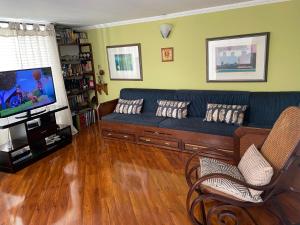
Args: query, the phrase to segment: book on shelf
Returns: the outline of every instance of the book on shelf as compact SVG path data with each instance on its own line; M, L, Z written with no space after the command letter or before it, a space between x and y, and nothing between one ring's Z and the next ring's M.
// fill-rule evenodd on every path
M80 64L82 65L82 69L84 73L92 72L93 70L92 66L92 62L89 60L88 62L87 60L85 64Z
M87 73L91 73L93 72L93 68L92 63L90 60L79 64L70 64L66 63L62 68L63 68L63 77L65 77L80 76Z
M80 110L80 108L84 108L84 107L88 106L88 104L86 100L87 97L86 97L82 95L74 95L69 98L69 103L71 110L76 111Z
M65 80L65 87L67 91L70 91L70 93L76 93L88 88L89 86L89 78L87 77L80 79L69 79ZM79 91L74 91L74 90L78 90Z
M59 42L59 44L74 44L85 43L87 39L87 35L86 32L77 32L70 28L67 28L63 29L57 29L56 31L56 35L57 39Z
M89 88L91 88L91 89L95 87L95 84L93 80L89 80Z
M82 39L88 39L87 34L86 32L80 32L79 34L79 38Z
M76 114L74 119L73 117L73 120L77 129L79 130L85 127L88 127L96 122L96 118L95 111L93 109L89 109L85 111L77 114Z
M82 64L67 64L69 63L64 64L64 62L61 63L65 65L62 66L63 72L63 76L66 77L82 75L85 72Z

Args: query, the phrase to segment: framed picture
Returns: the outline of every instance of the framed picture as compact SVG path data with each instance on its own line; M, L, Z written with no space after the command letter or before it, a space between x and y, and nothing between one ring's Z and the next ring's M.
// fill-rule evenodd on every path
M270 33L266 32L267 33L261 33L233 36L213 38L206 39L207 60L207 82L267 82L268 53Z
M126 45L107 46L107 56L109 65L110 79L113 80L142 80L142 72L141 49L141 45L139 44L129 44L127 45Z
M170 48L161 48L161 52L162 62L169 62L174 60L174 52L172 47L168 47Z

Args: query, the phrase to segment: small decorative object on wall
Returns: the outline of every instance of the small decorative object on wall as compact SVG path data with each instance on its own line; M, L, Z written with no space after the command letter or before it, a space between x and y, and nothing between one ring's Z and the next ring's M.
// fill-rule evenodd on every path
M265 33L261 33L222 37L206 39L207 57L207 82L267 82L268 52L270 32L266 32Z
M172 24L161 24L160 27L160 32L163 38L166 39L168 38L172 30L173 26Z
M141 45L139 44L129 44L127 45L126 45L107 46L107 56L109 65L110 77L111 80L142 80L142 72L141 49Z
M172 47L168 47L170 48L161 48L162 63L163 62L169 62L174 60L174 52Z

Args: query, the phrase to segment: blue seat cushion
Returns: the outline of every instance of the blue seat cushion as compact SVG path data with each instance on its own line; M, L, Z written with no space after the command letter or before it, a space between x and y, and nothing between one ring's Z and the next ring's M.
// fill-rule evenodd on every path
M174 119L170 118L166 119L159 124L159 127L180 130L181 130L204 133L216 135L229 136L233 136L234 132L238 127L239 126L230 125L225 123L207 122L203 121L204 118L196 117L189 117L191 118L181 119Z
M102 117L102 120L112 122L120 122L133 124L149 126L154 126L158 127L159 123L163 121L166 118L161 117L157 117L154 115L149 113L135 114L126 114L112 113Z

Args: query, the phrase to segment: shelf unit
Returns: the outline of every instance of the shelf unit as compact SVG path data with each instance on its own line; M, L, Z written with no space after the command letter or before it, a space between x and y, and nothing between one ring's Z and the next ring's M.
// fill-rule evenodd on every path
M96 114L95 109L98 104L98 98L95 73L94 68L94 62L92 49L92 45L88 41L86 32L82 32L76 31L71 28L60 25L56 27L57 39L64 80L68 98L70 107L72 113L74 126L79 130L90 125L96 121ZM86 117L86 122L84 127L82 116ZM77 121L83 122L81 124ZM91 111L88 114L87 111Z

